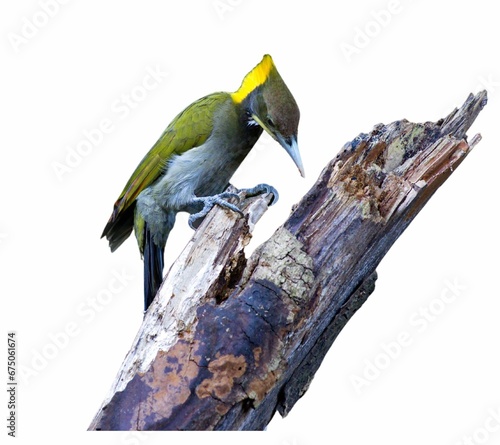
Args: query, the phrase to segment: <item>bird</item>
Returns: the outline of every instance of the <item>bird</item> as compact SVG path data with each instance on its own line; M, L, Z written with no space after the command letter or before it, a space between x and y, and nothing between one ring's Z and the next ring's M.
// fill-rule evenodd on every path
M266 53L262 59L244 78L239 88L233 92L216 92L203 97L190 104L174 118L136 168L115 203L110 217L100 238L106 237L113 253L134 231L144 265L144 312L150 306L163 280L164 252L168 236L173 227L178 212L189 212L188 224L195 230L213 206L217 205L242 214L237 205L229 201L240 196L225 191L232 176L264 131L282 146L294 162L303 178L305 174L297 141L300 112L295 99L279 73L271 56ZM266 193L273 193L272 205L278 200L278 192L270 185L260 184L252 188L240 190L245 197Z

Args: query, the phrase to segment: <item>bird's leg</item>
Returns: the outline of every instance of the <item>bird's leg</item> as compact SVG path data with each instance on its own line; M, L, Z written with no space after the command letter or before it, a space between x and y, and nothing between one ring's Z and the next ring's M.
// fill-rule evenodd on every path
M279 195L276 189L272 186L263 183L256 186L252 188L246 189L242 189L238 190L238 193L243 195L244 198L247 198L263 194L267 194L271 193L273 196L270 205L274 205L279 199Z
M233 211L243 216L244 216L243 212L235 205L227 201L227 199L234 198L239 202L241 197L237 194L228 192L224 192L213 196L201 197L195 197L189 204L202 204L203 207L201 211L190 215L188 221L189 225L192 229L196 229L199 226L195 222L200 219L204 218L215 205L218 205L222 207Z
M239 202L242 196L244 199L262 194L272 194L273 198L270 203L270 205L274 205L279 200L279 194L275 188L267 184L258 184L257 186L247 189L239 189L238 194L229 192L224 192L216 195L204 197L194 197L189 204L189 208L200 204L203 206L201 211L191 214L188 220L188 224L192 229L196 229L199 225L197 221L204 218L215 205L231 210L243 216L244 216L243 212L234 204L227 201L227 199L234 198Z

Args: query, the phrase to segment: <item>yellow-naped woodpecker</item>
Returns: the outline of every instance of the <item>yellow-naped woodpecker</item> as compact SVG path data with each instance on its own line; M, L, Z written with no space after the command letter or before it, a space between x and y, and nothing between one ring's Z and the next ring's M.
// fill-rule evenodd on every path
M144 294L145 310L149 307L162 283L165 245L169 234L174 224L177 211L190 212L189 223L192 228L197 227L203 218L215 204L241 213L237 206L226 200L234 195L224 192L233 174L265 129L286 150L304 177L304 170L297 143L297 135L300 113L296 102L277 70L270 55L265 55L260 63L246 75L239 89L233 93L217 92L197 100L176 116L137 167L116 202L111 216L102 234L109 242L111 251L115 251L129 236L134 228L141 254L144 260ZM273 193L275 203L278 197L274 188L264 183L243 191L247 197L262 193Z

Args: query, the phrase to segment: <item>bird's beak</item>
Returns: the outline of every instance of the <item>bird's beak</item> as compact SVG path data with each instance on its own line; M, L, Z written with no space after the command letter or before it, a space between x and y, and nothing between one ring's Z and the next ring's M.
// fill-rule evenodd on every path
M297 140L295 136L288 138L284 138L280 135L276 135L276 139L288 153L296 165L302 177L305 177L305 173L298 146Z
M251 116L262 128L285 149L292 159L296 165L302 177L305 177L305 173L299 150L296 136L285 138L279 134L274 133L271 129L269 129L255 114Z

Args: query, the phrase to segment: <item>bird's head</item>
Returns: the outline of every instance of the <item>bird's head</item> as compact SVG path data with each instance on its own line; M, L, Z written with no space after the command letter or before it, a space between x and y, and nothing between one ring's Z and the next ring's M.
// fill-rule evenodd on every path
M288 152L303 177L305 173L297 143L297 137L300 114L296 101L275 67L271 56L265 55L260 63L251 71L245 77L240 88L232 96L234 101L243 105L246 110L249 125L259 125L275 139Z

